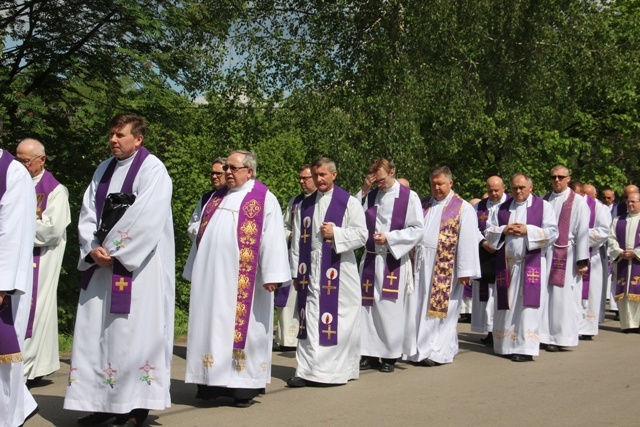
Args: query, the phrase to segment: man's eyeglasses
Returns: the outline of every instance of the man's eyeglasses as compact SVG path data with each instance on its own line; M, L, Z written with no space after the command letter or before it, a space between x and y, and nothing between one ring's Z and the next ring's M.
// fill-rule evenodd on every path
M216 176L218 177L223 175L225 173L223 172L218 172L212 171L211 174L211 176Z
M43 156L37 156L31 159L23 159L16 157L15 158L17 161L26 166L28 166L35 160Z
M312 176L299 176L298 179L298 181L306 182L308 180L312 178Z
M553 181L557 179L559 180L563 180L569 176L555 175L551 175L550 178Z
M629 204L640 203L640 200L628 200L627 199L626 204Z
M235 173L239 170L244 169L248 169L248 167L246 166L241 166L241 167L230 165L224 165L226 166L222 166L223 171L225 171L225 172L230 170L232 172L230 173Z

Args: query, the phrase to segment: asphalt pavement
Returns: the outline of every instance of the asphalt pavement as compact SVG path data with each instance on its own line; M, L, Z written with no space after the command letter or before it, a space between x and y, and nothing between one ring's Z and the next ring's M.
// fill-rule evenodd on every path
M458 426L639 426L640 420L639 406L640 394L640 334L622 334L618 322L608 317L594 341L581 341L578 347L556 353L542 352L533 362L517 363L493 354L492 349L481 344L480 339L485 335L470 332L469 324L458 324L460 351L452 364L434 367L421 367L399 362L394 373L382 373L372 370L361 372L360 378L342 386L332 387L291 389L285 383L295 372L295 352L273 352L272 378L265 395L259 396L250 408L234 408L231 400L200 401L195 399L196 385L184 383L186 343L177 341L174 351L171 393L172 407L164 411L152 411L146 424L150 426L206 427L211 426L317 426L326 425L373 426L418 426L433 425ZM75 426L77 418L85 413L62 410L69 365L64 358L61 370L45 379L31 390L40 408L39 413L26 423L27 427L54 426Z

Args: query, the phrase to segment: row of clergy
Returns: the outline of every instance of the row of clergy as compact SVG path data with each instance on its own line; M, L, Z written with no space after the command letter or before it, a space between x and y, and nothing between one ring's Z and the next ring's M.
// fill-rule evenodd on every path
M391 373L400 357L429 367L451 362L458 350L456 324L464 287L478 288L478 300L494 302L492 336L495 351L517 361L532 360L543 343L549 349L577 344L579 318L586 308L583 278L596 269L589 251L590 201L567 188L570 173L561 165L550 172L554 190L545 200L532 194L533 184L527 175L517 174L510 179L512 198L491 197L473 207L454 192L452 174L447 167L436 168L430 173L431 197L423 200L395 179L395 168L387 159L374 160L367 180L376 185L354 197L333 183L339 173L333 160L323 157L299 170L302 194L293 199L286 211L287 229L276 197L256 178L257 160L254 153L237 149L211 167L214 189L201 197L189 228L194 240L183 274L191 283L186 382L198 384L196 398L232 397L237 407L248 407L270 380L273 328L273 291L282 284L278 305L292 313L289 326L278 327L279 334L296 333L296 374L286 382L292 387L322 384L346 384L366 368ZM93 412L77 421L82 425L98 424L115 418L118 425L143 425L149 411L170 407L169 389L172 351L175 290L175 260L171 204L172 184L163 163L143 147L145 122L137 115L120 115L111 122L109 143L113 156L99 165L84 196L79 222L81 286L65 405L67 409ZM108 226L105 214L114 194L135 196L135 202ZM620 311L623 317L632 311L636 288L615 279L621 290ZM627 217L618 216L612 230L636 226L632 195ZM28 392L4 386L3 402L27 401ZM629 251L623 250L615 257L615 243L609 242L616 276ZM10 369L23 369L22 358L11 352ZM30 413L25 402L23 410L9 406L16 419ZM358 265L354 251L364 246L365 255ZM481 263L481 250L495 259ZM484 274L483 264L493 265L494 273ZM637 242L629 237L619 246L624 248ZM630 272L638 260L628 258ZM15 331L21 348L22 331Z

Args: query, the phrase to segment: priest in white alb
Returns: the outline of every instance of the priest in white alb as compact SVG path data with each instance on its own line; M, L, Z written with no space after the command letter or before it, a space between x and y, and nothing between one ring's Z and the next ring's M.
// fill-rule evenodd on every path
M409 294L413 291L412 264L410 260L410 252L422 236L423 225L420 199L416 193L398 183L395 178L395 169L389 160L381 158L373 161L370 167L370 173L375 175L376 189L369 191L364 200L364 208L368 234L366 249L360 264L360 281L362 290L361 353L360 370L377 369L381 372L389 373L394 371L396 362L401 356L405 336L414 334L412 318L408 302Z
M60 369L58 339L58 317L57 296L58 282L66 244L66 229L71 221L68 192L65 186L59 183L50 171L45 169L46 153L42 143L34 139L25 139L16 148L16 159L26 167L33 180L37 196L36 221L36 237L34 243L34 269L32 306L25 343L25 377L29 386L38 382L41 378Z
M497 250L496 269L496 282L494 296L493 349L496 354L508 356L515 362L528 362L539 354L540 340L540 328L543 312L541 307L543 290L547 284L548 274L547 258L551 255L551 248L557 237L557 228L555 214L550 204L532 193L533 185L531 178L524 174L518 173L511 178L511 194L513 198L504 202L490 216L485 233L487 243Z
M252 152L238 150L230 153L224 166L227 186L216 192L205 204L199 226L199 232L193 245L183 273L186 279L191 281L191 286L185 382L198 384L197 398L231 397L236 407L248 407L271 380L271 355L273 332L273 292L278 284L291 279L282 215L278 201L265 185L256 179L257 160Z
M632 332L640 333L640 230L639 226L640 216L640 193L631 193L626 200L627 210L627 216L614 218L609 234L608 243L609 256L613 265L612 284L619 310L621 328L625 333Z
M97 425L115 418L115 423L131 427L143 425L150 410L161 410L171 406L170 389L173 343L175 284L175 259L173 225L171 208L172 182L163 163L143 146L146 124L144 118L134 114L123 114L113 118L110 124L109 144L113 156L99 165L85 193L79 219L80 258L78 268L83 271L64 409L93 412L77 420L80 425ZM131 204L125 212L116 207Z
M287 380L288 387L302 387L315 384L344 384L359 377L360 341L360 314L361 296L359 278L354 251L364 245L367 239L367 231L364 214L361 204L345 190L334 184L338 173L334 161L323 156L312 164L311 170L317 192L303 201L295 216L292 236L291 257L292 274L298 293L298 306L300 323L296 356L297 365L295 375Z
M542 304L543 316L540 332L540 340L547 352L557 352L564 347L577 346L579 341L579 325L583 310L582 277L588 273L589 247L589 209L584 199L568 187L571 178L569 170L563 165L552 168L550 175L553 191L543 197L552 205L556 215L558 230L558 237L554 244L552 257L548 258L549 278L548 285L542 289Z
M449 167L443 166L431 170L430 177L431 197L423 200L424 227L422 237L416 248L416 289L412 296L416 331L412 339L405 342L404 353L408 360L427 366L434 366L451 363L458 352L457 324L464 286L471 286L471 280L481 276L478 247L478 223L475 209L452 190L454 184Z
M35 218L36 200L33 184L28 173L7 150L0 149L0 427L17 427L22 425L25 421L37 408L35 401L27 389L24 380L23 354L24 350L23 343L27 328L32 289L33 242L35 237Z
M582 309L579 326L579 340L592 340L594 336L598 334L601 315L600 313L603 306L602 300L608 278L608 260L606 252L606 245L611 225L611 214L609 209L595 197L595 187L589 184L582 185L581 181L572 181L569 186L585 200L589 209L589 241L590 257L588 267L588 273L582 277Z

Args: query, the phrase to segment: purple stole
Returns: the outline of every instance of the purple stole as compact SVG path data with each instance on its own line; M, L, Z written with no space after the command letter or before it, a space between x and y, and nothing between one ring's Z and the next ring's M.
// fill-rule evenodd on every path
M373 235L375 231L377 212L377 206L375 202L379 189L370 191L367 197L368 206L365 212L366 223L369 234L366 246L366 253L361 277L362 297L362 306L372 306L374 302L375 260L376 256ZM385 263L381 293L381 298L397 300L399 291L399 281L401 260L396 258L390 253L385 256ZM389 231L399 230L403 228L406 222L406 215L409 202L410 190L404 186L400 186L399 196L394 200L391 222Z
M480 201L477 205L477 211L476 211L478 222L478 227L480 232L482 233L486 230L487 222L489 215L488 203L489 199L485 198ZM489 281L481 278L478 280L479 284L479 301L484 302L488 302L489 292ZM472 297L472 287L465 287L463 293L463 297ZM481 251L485 249L480 248Z
M618 217L626 217L628 212L627 206L626 203L622 202L617 204L617 211L616 213Z
M111 298L110 313L115 314L129 314L131 305L131 296L133 281L133 272L128 271L114 256L113 263L113 270L111 284ZM114 156L112 159L100 180L96 192L95 199L96 215L97 219L96 223L98 228L100 223L102 212L113 173L117 164L117 160ZM124 193L133 193L133 183L144 161L150 154L145 147L140 147L134 157L128 171L120 191ZM98 266L94 265L83 274L80 283L81 288L86 290L92 276Z
M570 222L575 192L569 188L569 194L567 198L563 203L558 221L558 229L559 233L558 238L554 245L553 254L549 279L549 284L555 286L564 287L567 264L569 240L568 239L570 228ZM544 200L549 200L551 192L544 196Z
M320 286L319 293L319 310L320 314L319 329L319 345L330 346L338 345L338 303L340 278L341 256L333 251L332 240L324 240L322 244L321 271L318 281ZM311 258L311 234L317 195L314 193L303 201L300 206L301 214L301 224L302 230L299 242L298 282L299 286L297 300L297 306L299 310L299 332L297 338L302 339L307 339L306 320L306 304L308 289ZM337 227L341 227L350 196L348 192L341 188L334 185L333 193L323 222L332 222Z
M583 285L582 290L582 300L588 300L589 291L590 283L590 260L592 253L591 247L589 250L589 259L587 267L587 272L582 278ZM590 210L589 229L593 229L595 224L596 204L596 200L588 195L585 195L585 200Z
M631 260L622 259L618 263L616 281L616 287L614 299L617 301L621 299L625 296L625 292L627 288L627 276L631 276L628 288L628 301L640 302L640 262L635 258ZM616 237L620 247L624 250L626 249L626 233L627 217L619 217L615 228ZM634 248L640 246L640 226L635 235ZM629 266L631 271L629 275Z
M523 307L540 308L541 281L541 249L535 249L526 251L525 263L523 294ZM496 268L496 290L497 306L498 310L509 310L509 305L508 293L509 287L509 273L506 261L506 242L498 252ZM532 203L527 209L527 225L533 225L541 228L544 209L544 203L542 199L532 194ZM509 209L511 204L516 202L507 200L498 209L498 222L500 226L508 225L511 213Z
M42 218L42 214L46 209L48 197L51 192L60 184L50 172L46 170L38 183L35 187L37 202L36 215L38 220ZM34 269L33 274L33 285L31 305L28 323L25 338L32 338L33 326L37 302L39 276L40 260L42 249L41 247L34 247L33 252L33 265Z
M6 293L0 306L0 364L15 363L22 361L22 356L20 350L19 343L14 324L12 305L12 296ZM14 158L8 151L2 149L2 154L0 158L0 201L6 192L7 177L8 169Z
M460 220L463 203L463 199L455 193L449 201L443 208L440 221L440 226L431 286L430 299L427 315L440 318L446 318L449 304L452 278L460 226ZM423 213L426 217L430 208L430 203L431 199L423 199Z
M274 303L275 307L285 307L290 293L291 286L285 286L279 288L274 299ZM291 208L291 215L292 221L296 214L300 203L305 199L305 193L300 193L302 194L297 195L293 201Z
M202 207L202 211L199 230L195 242L197 247L199 247L200 242L208 224L213 215L228 192L229 188L225 186L218 190L206 193L203 197L201 203ZM205 199L208 194L210 198Z
M265 201L268 190L266 186L258 180L254 180L253 188L244 197L240 207L237 229L237 236L239 255L236 310L234 337L234 362L238 368L243 363L241 359L245 358L243 351L246 345L247 333L251 313L263 226ZM209 222L229 191L229 187L224 187L212 193L213 195L204 208L196 243L198 246Z

